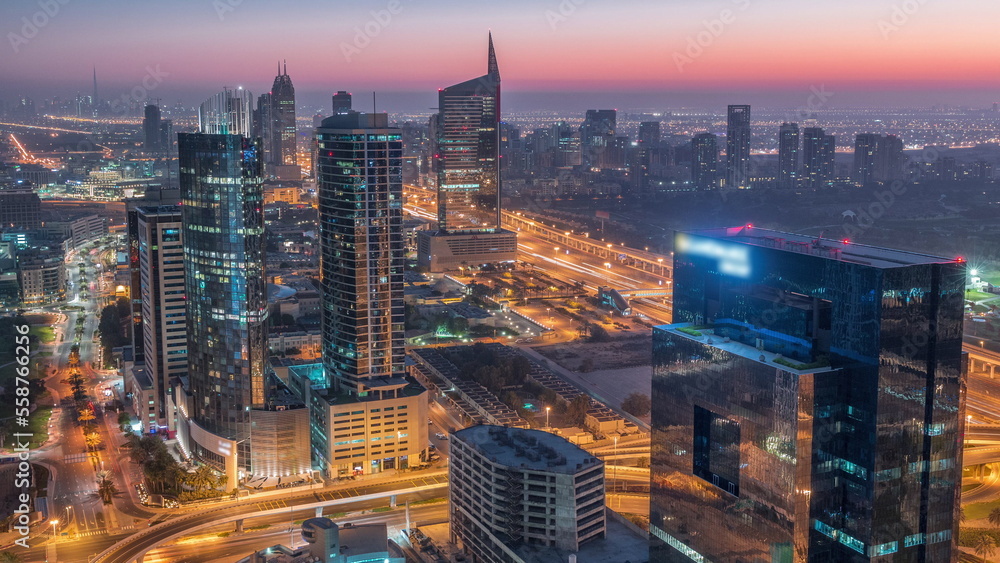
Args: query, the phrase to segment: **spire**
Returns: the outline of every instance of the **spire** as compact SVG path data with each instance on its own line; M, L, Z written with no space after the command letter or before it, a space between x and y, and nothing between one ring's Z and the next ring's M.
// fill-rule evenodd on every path
M488 75L495 76L499 79L499 70L492 38L492 34L490 31L489 36L488 59Z
M283 68L282 73L283 75L287 75L287 61L283 60Z
M97 84L96 69L96 65L94 65L93 70L93 104L97 105L98 101L98 93Z
M277 66L277 75L281 75L281 63L282 62L278 61Z

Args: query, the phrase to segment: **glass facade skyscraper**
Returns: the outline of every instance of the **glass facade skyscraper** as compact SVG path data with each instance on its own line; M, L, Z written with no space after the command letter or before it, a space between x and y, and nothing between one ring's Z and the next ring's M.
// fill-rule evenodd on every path
M489 37L488 74L439 90L439 101L437 153L439 228L444 233L492 233L500 230L499 124L500 120L500 76L491 36Z
M826 134L824 129L816 127L808 127L803 130L803 178L805 186L811 188L817 188L832 185L836 175L835 162L836 141L835 136Z
M267 305L265 293L263 197L260 142L238 134L179 134L179 162L182 197L183 237L187 297L188 367L190 389L193 400L189 417L208 432L240 443L239 462L243 468L249 463L250 409L264 407L266 403L265 380ZM214 460L212 452L195 451L203 459Z
M402 218L402 137L400 129L388 127L387 115L351 112L328 117L317 132L319 143L319 196L322 287L323 355L327 375L339 390L352 394L364 393L366 380L387 377L401 377L405 370L403 282L404 258Z
M783 123L779 129L779 153L778 157L779 163L778 185L782 188L793 188L797 186L799 175L799 149L800 145L798 123Z
M655 328L653 345L651 511L651 562L920 562L955 561L962 460L961 437L964 421L964 372L962 326L965 262L749 227L680 233L675 238L674 317L678 323Z
M707 132L696 135L692 140L692 161L691 165L692 177L692 183L697 190L706 190L719 188L718 161L718 140L716 135Z

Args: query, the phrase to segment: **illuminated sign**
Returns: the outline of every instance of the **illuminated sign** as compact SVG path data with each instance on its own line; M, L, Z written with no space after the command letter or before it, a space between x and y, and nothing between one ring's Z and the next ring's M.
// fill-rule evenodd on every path
M743 245L724 242L712 239L693 238L682 233L677 236L676 243L678 251L691 255L717 259L719 272L725 274L745 278L751 275L750 249Z

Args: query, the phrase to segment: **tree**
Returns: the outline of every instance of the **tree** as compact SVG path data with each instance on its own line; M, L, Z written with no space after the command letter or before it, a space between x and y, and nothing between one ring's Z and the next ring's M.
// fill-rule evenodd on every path
M117 422L119 426L123 431L127 428L131 426L131 415L124 411L118 412Z
M215 488L218 482L215 472L208 465L200 465L193 473L189 473L186 478L186 482L197 491L203 491Z
M78 420L81 422L87 422L92 421L96 419L92 409L88 407L84 407L86 408L81 408L78 412Z
M647 415L651 409L651 401L648 395L638 392L632 392L622 401L622 409L626 412L635 416L640 417Z
M11 550L6 550L1 552L0 553L0 563L23 563L23 558Z
M119 492L113 481L109 477L111 472L102 471L97 474L98 493L104 504L112 504L114 496Z
M591 402L589 397L584 394L579 395L571 401L567 408L566 415L566 420L572 424L580 426L584 424L587 411L589 410Z
M991 536L985 533L979 533L974 536L971 547L973 548L976 554L983 558L992 556L996 550L996 544Z
M101 446L103 442L100 434L94 433L90 433L85 435L85 441L88 448L89 449L97 450Z

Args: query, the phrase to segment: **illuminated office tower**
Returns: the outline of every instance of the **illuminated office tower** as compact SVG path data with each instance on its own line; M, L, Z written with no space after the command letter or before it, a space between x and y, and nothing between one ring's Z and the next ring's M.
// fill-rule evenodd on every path
M860 185L866 185L875 181L876 171L876 161L878 149L879 135L869 133L857 134L855 141L854 160L854 181Z
M696 135L692 140L692 160L691 164L692 176L692 182L695 188L699 190L715 189L719 187L718 160L718 139L716 135L707 132Z
M615 141L617 125L617 110L612 109L608 110L587 110L579 130L581 149L581 160L584 165L593 168L614 168L613 158L609 153L613 152L613 146Z
M275 77L270 94L271 116L270 138L272 175L280 179L296 180L300 179L300 172L297 162L295 107L295 91L290 77L287 73L287 66L283 65L280 73Z
M799 129L797 123L783 123L779 129L779 156L778 185L782 188L793 188L797 186L799 175Z
M750 161L751 121L749 105L729 105L727 119L726 160L726 188L745 189L749 187L750 171Z
M201 105L201 133L179 134L179 161L187 301L188 377L179 403L178 434L190 455L227 473L227 491L235 487L240 476L299 475L309 471L308 410L285 394L281 384L268 376L266 331L268 316L264 274L265 254L262 173L260 140L248 138L251 96L243 91L226 91Z
M516 234L501 228L500 126L500 75L491 35L488 50L487 74L440 90L437 115L435 164L438 188L438 232L422 231L418 240L418 262L434 271L456 270L460 267L516 260Z
M367 114L351 111L326 118L318 130L318 189L321 259L323 359L324 377L311 383L313 447L323 469L332 477L406 468L416 463L427 445L427 401L425 388L405 378L403 275L405 259L402 207L402 178L403 146L401 130L389 127L386 113ZM361 432L350 428L359 420L367 421Z
M652 433L650 530L652 563L706 561L725 563L760 561L797 563L952 562L957 560L965 385L962 326L966 264L962 261L750 227L677 233L674 246L674 324L653 328Z

